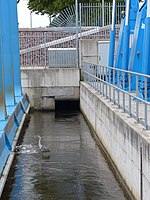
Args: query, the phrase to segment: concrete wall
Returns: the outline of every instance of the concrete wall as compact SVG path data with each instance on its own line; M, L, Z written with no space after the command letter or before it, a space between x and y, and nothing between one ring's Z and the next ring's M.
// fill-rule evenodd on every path
M109 54L109 38L105 39L80 39L79 42L79 62L81 69L83 65L83 62L87 62L95 64L101 64L103 66L107 66ZM115 51L114 56L116 56L117 48L118 44L118 40L116 37L115 44Z
M98 64L99 63L98 50L98 39L80 39L79 42L79 62L80 66L84 66L83 65L84 60L85 62L89 62L94 64Z
M72 100L75 99L75 100L79 99L79 88L80 74L80 70L76 68L43 68L39 69L22 69L21 72L21 76L22 86L23 92L27 93L30 101L31 107L35 109L47 109L54 110L55 108L55 100L63 100L68 99Z
M150 200L150 137L150 132L143 129L142 125L136 124L134 119L130 118L124 113L115 106L110 103L110 102L100 95L84 82L81 82L80 91L80 107L82 112L85 116L96 133L98 138L101 142L105 150L108 154L112 164L117 174L123 185L132 199L143 200Z

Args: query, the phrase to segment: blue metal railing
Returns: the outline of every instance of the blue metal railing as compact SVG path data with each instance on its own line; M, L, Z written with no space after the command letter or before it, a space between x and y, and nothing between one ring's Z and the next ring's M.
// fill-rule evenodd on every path
M0 35L0 120L4 120L7 118L9 107L12 107L16 105L17 99L17 98L22 96L21 81L20 70L20 66L19 45L18 27L17 12L17 4L16 0L7 1L7 3L5 0L1 0L0 3Z
M148 90L147 84L150 79L150 76L143 74L138 73L114 68L103 66L93 64L84 62L83 65L84 81L88 83L90 85L97 91L116 105L130 116L136 119L136 122L142 124L145 128L146 129L150 129L150 115L147 114L150 112L150 102L147 101L148 97L147 89ZM139 97L141 87L143 87L144 84L144 98ZM133 81L135 81L135 86L136 84L135 90L132 90L131 86Z
M12 163L12 159L14 155L12 152L13 151L23 122L25 117L25 113L29 108L29 101L27 95L23 95L21 85L20 66L19 43L18 27L17 12L17 0L11 0L7 1L5 0L1 0L0 3L0 199L8 173L9 169Z

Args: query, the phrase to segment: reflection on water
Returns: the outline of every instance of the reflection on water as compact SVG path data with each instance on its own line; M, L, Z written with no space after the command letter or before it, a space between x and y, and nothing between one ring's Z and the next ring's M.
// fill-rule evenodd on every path
M20 144L16 148L16 156L2 199L19 200L86 200L125 200L124 194L109 168L107 163L91 136L89 128L80 112L68 113L36 112L31 114L31 119L29 125L26 129ZM37 134L42 137L41 143L50 149L50 152L43 153L39 150Z

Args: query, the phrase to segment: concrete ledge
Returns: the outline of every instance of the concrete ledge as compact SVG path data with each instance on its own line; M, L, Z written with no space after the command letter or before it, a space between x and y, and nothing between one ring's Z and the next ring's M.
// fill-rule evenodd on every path
M21 75L22 87L34 88L37 87L56 87L75 86L79 87L80 75L80 69L78 68L22 68L21 71Z
M80 92L80 106L81 110L95 132L97 137L107 153L110 160L111 160L117 175L119 176L123 186L125 187L131 199L144 200L148 200L150 196L150 174L148 173L150 170L150 132L143 129L142 125L136 123L134 119L128 117L128 115L120 110L105 98L100 95L87 84L81 81Z
M21 74L22 88L23 92L27 93L30 100L31 108L38 109L56 110L55 109L55 100L60 100L58 99L66 100L70 99L71 100L76 99L74 100L79 99L79 91L80 73L80 69L78 68L42 68L30 69L26 68L21 70Z

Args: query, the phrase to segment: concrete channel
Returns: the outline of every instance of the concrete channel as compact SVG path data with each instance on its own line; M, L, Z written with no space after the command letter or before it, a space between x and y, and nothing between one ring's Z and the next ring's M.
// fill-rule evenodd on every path
M150 135L150 130L144 130L142 125L136 123L134 119L128 116L127 113L122 112L117 106L111 104L108 99L105 98L97 92L91 87L87 84L81 81L80 90L80 107L82 112L90 124L96 134L96 136L102 144L107 155L121 183L124 187L131 199L144 200L149 200L150 194L150 178L149 174L150 166L150 143L149 139Z
M86 122L79 110L79 101L78 104L78 109L70 111L63 110L54 112L41 111L29 112L30 120L28 126L24 127L17 145L15 153L15 157L12 168L11 168L3 195L2 199L16 200L23 199L49 199L62 200L71 199L78 200L85 199L83 200L92 199L97 200L102 199L113 200L126 200L125 194L110 169L108 164L92 136L94 134ZM44 153L39 150L37 135L40 135L42 139L41 144L50 149L50 152Z

